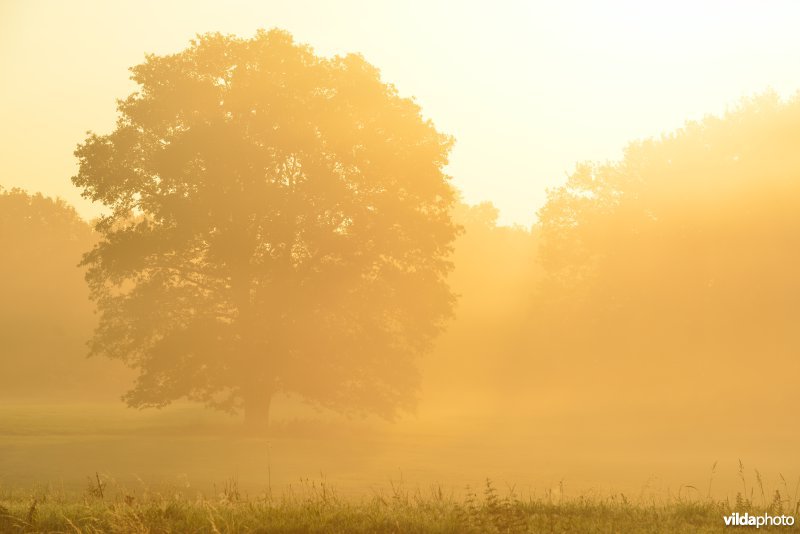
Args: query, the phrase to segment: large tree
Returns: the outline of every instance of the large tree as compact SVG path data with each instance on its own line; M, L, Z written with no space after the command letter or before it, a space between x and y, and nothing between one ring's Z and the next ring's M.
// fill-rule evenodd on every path
M92 296L100 311L100 323L91 343L91 352L121 359L140 372L137 383L125 398L132 407L162 406L178 398L197 399L220 409L244 409L246 423L266 426L271 398L276 392L295 393L313 402L339 410L394 416L398 410L412 407L418 380L415 358L427 350L452 308L453 298L447 284L448 258L457 229L449 215L455 196L444 169L452 141L421 116L419 106L380 79L379 71L357 54L323 59L282 31L259 31L252 40L214 34L198 37L184 52L163 56L150 55L131 71L138 90L119 103L117 128L108 135L91 134L75 151L81 166L73 181L85 197L108 206L108 212L95 227L103 239L85 257Z

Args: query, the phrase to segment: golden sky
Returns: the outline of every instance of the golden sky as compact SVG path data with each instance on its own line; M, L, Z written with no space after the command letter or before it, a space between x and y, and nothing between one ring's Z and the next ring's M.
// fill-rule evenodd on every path
M115 118L115 101L133 90L126 68L142 61L145 52L167 53L183 49L194 34L211 31L251 36L257 28L281 27L322 54L362 52L404 96L414 96L440 129L458 138L449 170L468 202L491 200L501 209L501 222L531 224L548 188L561 183L577 161L616 159L628 141L676 128L688 119L723 111L741 97L770 87L787 96L800 89L800 1L587 2L329 1L54 1L0 0L0 184L64 197L88 217L99 211L79 198L69 179L76 167L72 152L87 130L109 131Z

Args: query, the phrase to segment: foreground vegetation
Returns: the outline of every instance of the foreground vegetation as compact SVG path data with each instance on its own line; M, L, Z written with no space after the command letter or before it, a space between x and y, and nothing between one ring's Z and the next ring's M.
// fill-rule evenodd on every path
M0 492L0 532L117 532L121 533L190 532L370 532L412 533L417 532L458 533L560 532L676 532L721 532L725 530L723 516L735 511L763 514L793 513L789 504L777 491L771 505L758 507L740 497L735 502L676 498L664 501L631 502L623 493L607 497L563 499L551 493L538 497L520 497L510 488L502 495L489 480L479 492L468 488L464 496L456 497L437 488L427 491L408 491L397 485L362 500L342 498L326 484L306 481L277 497L267 493L253 497L241 493L234 479L225 484L212 496L175 491L135 493L110 488L100 476L89 479L85 493L69 495L49 489L17 494L7 489ZM797 525L791 527L772 527L783 532L800 531Z

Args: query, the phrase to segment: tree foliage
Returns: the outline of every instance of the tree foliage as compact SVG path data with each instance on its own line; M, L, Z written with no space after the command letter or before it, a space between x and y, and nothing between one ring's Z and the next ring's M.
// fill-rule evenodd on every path
M753 358L769 358L786 370L795 368L793 353L800 342L798 332L800 285L796 274L800 266L798 251L800 191L800 96L784 102L771 92L743 102L722 117L708 117L660 138L630 144L622 161L602 165L580 164L564 186L552 191L541 213L540 259L547 273L538 304L542 322L549 330L548 340L540 343L555 358L583 362L572 371L596 382L599 372L641 382L645 397L660 388L675 393L674 384L698 386L686 371L703 369L696 379L707 380L711 371L724 382L736 385Z
M443 169L453 140L422 118L419 106L380 80L379 72L357 54L324 59L275 29L246 40L217 34L202 35L180 54L151 56L131 71L139 90L120 102L117 128L108 135L90 134L76 152L81 168L73 180L84 196L107 206L110 212L95 227L103 239L85 258L92 295L101 313L91 352L123 360L141 372L135 387L125 398L133 406L160 406L185 396L227 410L244 404L247 417L263 421L273 392L294 393L324 406L391 416L400 408L410 408L418 379L414 358L427 350L454 303L446 282L449 249L457 231L448 214L455 196Z

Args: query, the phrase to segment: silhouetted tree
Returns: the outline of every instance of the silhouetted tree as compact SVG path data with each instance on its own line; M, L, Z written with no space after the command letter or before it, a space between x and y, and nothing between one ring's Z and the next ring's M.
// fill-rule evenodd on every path
M380 80L379 71L357 55L322 59L281 31L271 30L247 40L216 34L201 36L187 49L174 55L149 57L131 71L139 90L120 102L117 128L108 135L91 134L76 152L81 168L73 180L86 197L106 205L111 212L95 225L103 240L85 257L92 296L100 311L100 324L91 343L91 352L121 359L141 372L135 387L125 397L132 407L161 406L182 396L232 411L243 404L246 422L266 426L271 397L277 392L295 393L315 403L345 411L370 412L389 417L412 405L418 378L414 358L428 349L454 302L446 282L451 244L457 231L448 214L455 195L443 170L453 140L422 118L417 105Z

